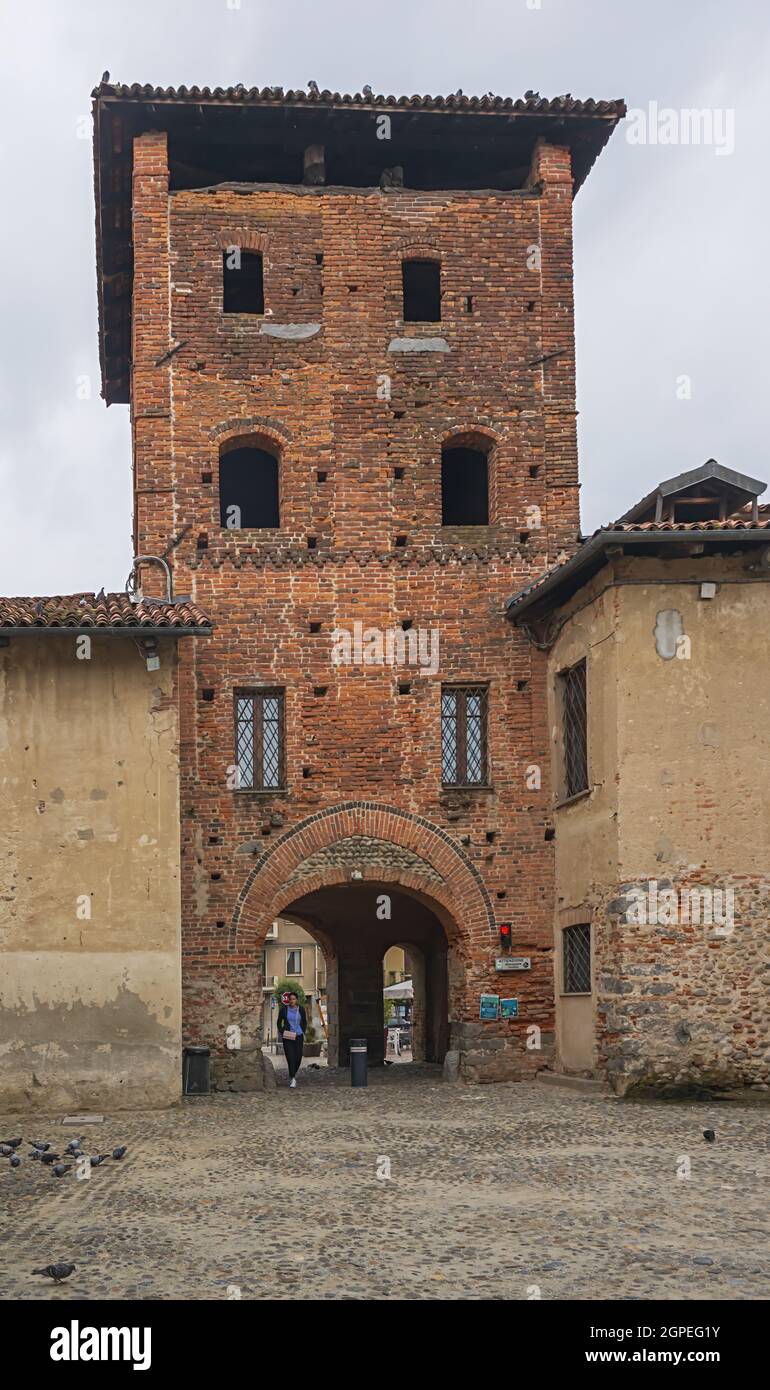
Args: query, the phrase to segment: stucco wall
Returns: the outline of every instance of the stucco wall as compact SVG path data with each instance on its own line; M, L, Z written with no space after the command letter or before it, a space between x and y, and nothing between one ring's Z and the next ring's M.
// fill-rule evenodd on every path
M0 778L3 812L0 840L0 1104L6 1109L99 1109L172 1103L180 1095L180 937L178 727L174 692L176 644L160 642L160 670L151 673L132 639L92 638L90 659L78 659L74 636L26 636L0 650Z
M595 1065L596 967L593 973L592 997L566 995L563 991L562 966L562 928L593 920L599 903L604 899L608 885L616 881L618 854L618 787L616 775L618 752L618 713L617 709L618 647L614 637L617 620L617 591L611 590L593 599L591 589L582 598L591 600L583 610L577 601L574 614L565 625L550 654L548 690L550 732L556 804L553 813L556 836L556 891L554 929L554 985L556 997L556 1052L558 1069L570 1072L593 1072ZM589 794L566 803L560 799L562 750L560 717L555 693L558 673L584 659L587 664L588 768ZM594 956L598 945L594 930Z
M691 1080L764 1084L770 1071L770 807L767 789L770 760L770 634L767 627L768 582L756 550L728 558L616 559L570 602L567 620L550 655L551 685L558 669L587 656L590 795L556 812L557 928L578 920L592 920L594 940L593 1019L596 1067L623 1090L635 1083L668 1084ZM558 1000L559 1063L568 1070L575 1053L575 1000ZM669 623L679 636L673 656L660 634ZM699 596L703 580L718 584L714 599ZM692 920L695 892L700 894L701 921ZM707 922L709 893L715 910Z

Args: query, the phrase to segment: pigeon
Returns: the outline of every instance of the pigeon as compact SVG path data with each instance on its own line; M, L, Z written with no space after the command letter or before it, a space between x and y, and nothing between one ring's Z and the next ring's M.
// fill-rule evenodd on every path
M21 1164L21 1159L17 1154L13 1154L9 1160L11 1168L18 1168Z
M116 1147L112 1152L112 1158L116 1160L121 1160L127 1151L127 1145L122 1145Z
M77 1150L81 1150L82 1143L85 1142L81 1139L73 1139L68 1142L65 1152L74 1154Z
M76 1268L75 1263L67 1263L61 1262L52 1264L46 1266L32 1271L32 1275L41 1275L49 1277L55 1281L53 1282L59 1283L68 1278Z
M362 89L363 96L368 100L372 100L373 96L373 92L370 85L365 84Z
M714 1129L707 1129L703 1131L703 1137L707 1143L714 1143L716 1137Z
M13 1147L9 1145L5 1144L0 1144L0 1156L5 1157L9 1157L13 1152Z
M43 1164L50 1164L61 1158L60 1154L51 1152L47 1152L40 1155L40 1159Z
M3 1147L8 1147L14 1149L18 1148L22 1142L22 1138L21 1137L11 1140L3 1141Z
M109 70L104 70L102 77L102 82L106 83L109 82L110 76Z
M58 1178L60 1178L70 1171L70 1166L60 1162L53 1165L51 1172Z
M319 91L318 84L313 80L308 80L308 91L314 95L319 95Z
M50 1142L33 1141L29 1141L33 1149L34 1149L41 1153L48 1151L51 1147Z
M39 1151L32 1149L29 1154L28 1157L33 1160L39 1160L41 1156Z
M106 1159L107 1155L105 1154L98 1154L96 1155L91 1155L90 1159L90 1163L91 1167L97 1167Z

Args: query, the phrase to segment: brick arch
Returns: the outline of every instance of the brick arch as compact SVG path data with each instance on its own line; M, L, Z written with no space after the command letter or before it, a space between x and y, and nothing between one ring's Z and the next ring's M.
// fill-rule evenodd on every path
M438 446L442 448L450 442L455 442L458 447L466 446L474 448L473 441L480 440L487 444L491 450L500 443L503 437L502 431L496 430L485 423L464 421L443 429L437 439Z
M243 250L266 253L269 245L268 237L264 232L242 228L237 228L226 234L221 231L218 241L219 248L224 252L231 247L237 247Z
M254 416L243 417L233 417L218 423L208 430L208 438L219 445L231 438L243 435L261 435L272 442L281 451L291 440L291 434L282 423L268 417Z
M271 922L295 900L321 888L351 882L350 863L343 862L315 868L306 879L296 875L305 861L313 859L317 865L319 852L357 836L387 842L413 856L413 861L364 862L361 869L362 880L395 884L433 909L462 956L470 956L482 941L494 942L497 931L493 906L481 875L448 833L425 818L385 804L361 801L344 803L315 814L300 822L273 846L248 875L242 887L231 919L229 949L248 960L262 945Z
M405 241L398 246L398 255L401 260L418 259L441 261L442 257L441 252L436 245L423 242Z

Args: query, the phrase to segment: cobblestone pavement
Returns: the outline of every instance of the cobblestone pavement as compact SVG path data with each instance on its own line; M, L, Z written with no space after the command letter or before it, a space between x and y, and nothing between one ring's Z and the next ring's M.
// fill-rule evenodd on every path
M768 1108L746 1104L626 1104L610 1098L580 1096L538 1083L470 1087L445 1084L437 1068L399 1067L372 1072L368 1089L350 1090L345 1073L301 1070L298 1089L259 1094L189 1098L171 1111L116 1114L86 1131L92 1152L126 1142L130 1149L123 1162L107 1161L86 1181L58 1180L38 1162L25 1161L15 1172L0 1158L0 1299L226 1299L233 1284L245 1299L515 1299L566 1299L645 1298L768 1299ZM2 1138L19 1135L65 1144L76 1132L51 1120L2 1118ZM68 1283L55 1289L29 1272L51 1260L73 1260L79 1266ZM376 1176L384 1156L390 1160L391 1180ZM691 1178L676 1177L685 1156L691 1161ZM714 1126L717 1142L706 1145L701 1130Z

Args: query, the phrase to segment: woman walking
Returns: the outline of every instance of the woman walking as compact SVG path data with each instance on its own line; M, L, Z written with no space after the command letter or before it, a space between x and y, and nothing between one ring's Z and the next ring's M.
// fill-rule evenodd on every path
M287 1003L281 1003L276 1027L281 1037L289 1071L289 1088L296 1088L296 1076L302 1061L304 1041L307 1028L306 1013L304 1007L299 1005L297 993L289 993Z

